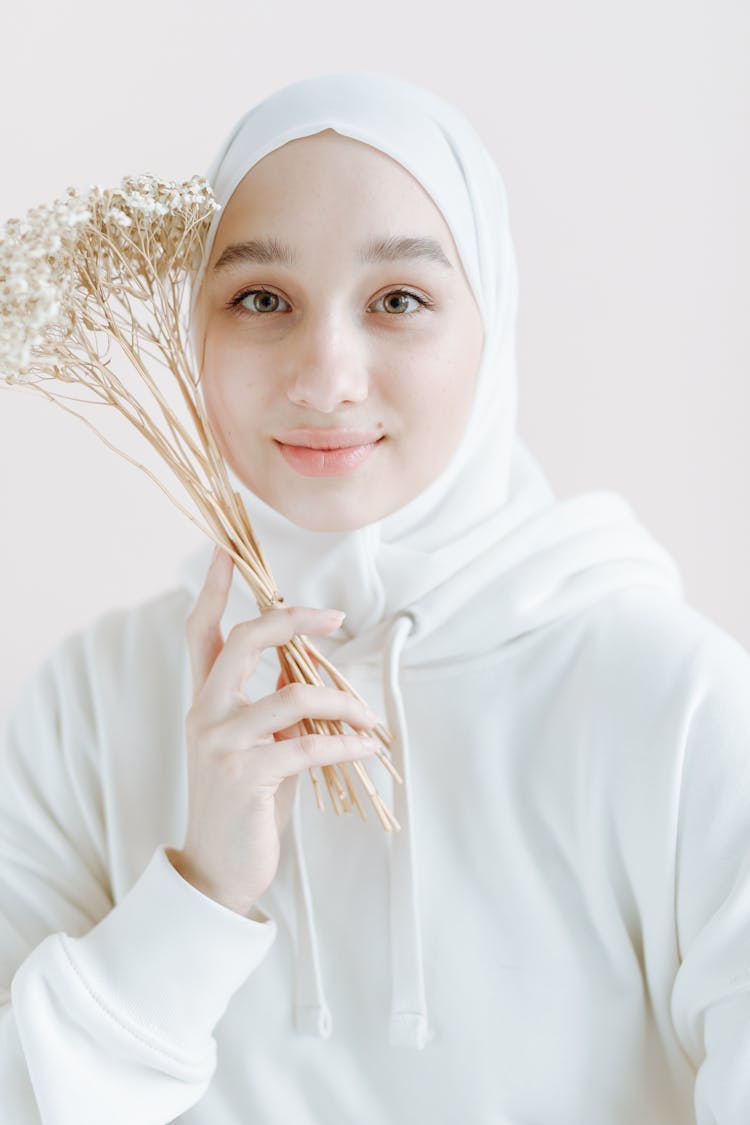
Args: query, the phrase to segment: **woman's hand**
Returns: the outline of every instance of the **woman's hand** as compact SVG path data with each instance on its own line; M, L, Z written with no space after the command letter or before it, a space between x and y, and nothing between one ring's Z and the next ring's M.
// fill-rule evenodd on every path
M288 684L252 703L241 689L257 667L262 650L287 643L295 634L325 635L340 625L343 615L334 611L297 607L275 609L233 627L224 643L219 626L227 601L233 570L233 559L223 549L214 556L203 587L185 625L193 682L193 700L186 717L189 807L185 841L181 849L167 849L168 857L180 874L203 893L245 916L271 883L277 871L280 854L280 836L290 816L298 775L305 769L365 758L377 750L376 740L354 735L308 735L299 725L304 718L339 720L362 730L377 725L378 718L351 695L336 688L303 684Z

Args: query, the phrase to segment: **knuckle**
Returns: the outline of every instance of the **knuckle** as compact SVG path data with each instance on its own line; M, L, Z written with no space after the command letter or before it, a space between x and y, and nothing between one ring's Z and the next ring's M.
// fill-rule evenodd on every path
M286 635L290 630L294 630L294 624L296 620L296 611L295 607L285 606L278 606L268 611L264 616L268 619L271 626L281 634Z
M230 637L239 638L244 639L252 635L255 630L256 622L252 620L244 620L235 624L230 631Z
M277 612L284 615L283 620L288 623L288 627L296 631L305 623L309 616L309 611L300 606L287 606L279 609Z
M280 688L277 694L281 697L284 702L296 706L301 706L305 701L307 693L303 684L296 682L286 684Z
M207 634L213 633L218 628L214 622L207 621L203 614L195 608L188 616L185 621L185 634L188 639Z
M299 742L300 749L305 756L313 758L321 756L327 750L327 741L326 736L318 734L309 734L300 737Z

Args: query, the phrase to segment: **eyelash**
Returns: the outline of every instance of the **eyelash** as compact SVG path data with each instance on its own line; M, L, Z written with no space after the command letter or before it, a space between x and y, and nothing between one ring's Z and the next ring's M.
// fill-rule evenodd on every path
M256 293L268 293L275 296L280 296L271 290L264 287L258 287L249 290L245 290L229 301L226 307L241 316L248 315L252 317L267 317L273 315L280 310L273 310L264 313L244 307L242 303L247 297ZM432 307L432 302L409 290L400 288L389 291L376 299L379 301L390 295L397 294L413 298L419 303L420 307L411 311L387 314L398 319L407 318L421 313L423 309Z

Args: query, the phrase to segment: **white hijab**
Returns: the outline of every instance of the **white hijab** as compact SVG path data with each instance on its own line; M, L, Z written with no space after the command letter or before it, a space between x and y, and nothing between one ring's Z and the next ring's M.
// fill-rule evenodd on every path
M366 71L313 76L280 89L248 111L237 123L206 173L219 203L225 205L245 174L265 155L289 141L328 128L376 147L400 162L429 193L447 223L481 313L485 338L471 416L459 445L441 474L415 499L379 521L352 532L315 532L300 528L259 499L230 471L232 483L241 496L286 603L331 606L347 611L342 635L360 639L354 650L360 659L381 646L384 632L376 627L462 572L519 527L538 528L544 542L526 543L522 555L587 526L617 525L615 537L596 535L599 550L582 550L578 562L587 567L624 554L635 564L633 534L638 542L635 552L659 581L680 585L671 560L633 524L632 512L616 493L593 493L558 507L549 485L515 431L517 394L516 353L517 268L508 217L505 189L498 168L473 127L458 110L428 90L394 77ZM237 575L235 611L246 617L253 604L243 581ZM559 559L548 557L550 586L560 588ZM208 260L222 211L218 211L209 230L204 261ZM202 278L202 270L194 279L193 304ZM622 552L624 526L628 531L628 552ZM206 557L207 548L200 555L198 570ZM546 510L546 520L532 519Z
M230 471L233 487L240 493L277 585L287 603L340 608L348 613L339 637L318 645L346 673L347 662L372 662L383 670L388 725L396 736L392 756L406 783L394 789L394 812L403 829L391 839L391 927L393 979L390 1043L424 1047L431 1039L422 973L420 924L411 828L415 807L409 779L409 737L398 674L400 666L427 665L474 655L579 610L625 586L645 583L682 598L682 580L671 558L637 521L625 500L615 492L595 491L560 502L516 432L516 320L518 280L504 187L498 168L473 127L457 109L429 91L393 76L363 71L315 76L282 88L249 110L238 122L217 155L207 175L219 203L225 205L245 174L265 155L289 141L329 128L370 145L398 160L428 192L447 223L481 313L485 339L470 418L457 449L439 476L415 499L378 521L351 532L315 532L300 528L259 499ZM301 953L296 1010L298 1029L326 1037L332 1028L320 974L315 927L295 809L294 833L303 890L298 902L306 948ZM252 595L237 574L224 620L226 625L257 614ZM196 593L204 580L211 544L187 561L184 583ZM205 260L209 257L221 214L217 212L209 232ZM194 278L193 303L203 274Z

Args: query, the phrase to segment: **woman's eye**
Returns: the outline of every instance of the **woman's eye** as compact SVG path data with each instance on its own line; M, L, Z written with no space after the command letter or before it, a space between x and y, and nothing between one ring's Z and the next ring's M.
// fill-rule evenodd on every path
M264 314L278 311L279 302L287 303L279 295L268 290L262 289L245 291L232 300L231 306L240 309L244 312Z
M403 316L409 316L419 312L422 308L427 306L427 302L423 299L410 292L403 290L395 290L386 294L377 300L386 302L386 310L389 314L393 314ZM408 301L412 301L416 303L416 308L408 309L404 303Z

